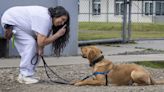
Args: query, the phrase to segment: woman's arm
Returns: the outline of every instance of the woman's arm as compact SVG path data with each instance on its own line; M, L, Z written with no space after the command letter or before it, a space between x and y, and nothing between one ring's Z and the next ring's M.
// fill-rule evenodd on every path
M65 34L66 29L64 27L59 30L58 31L58 32L53 35L49 37L47 37L39 33L37 33L37 41L38 47L42 47L42 48L47 45L51 43L60 37Z
M37 33L37 41L38 49L38 53L39 55L43 55L43 50L44 46L45 46L51 43L63 35L64 35L66 30L65 27L62 27L62 28L58 30L55 34L49 37L43 35L39 33Z

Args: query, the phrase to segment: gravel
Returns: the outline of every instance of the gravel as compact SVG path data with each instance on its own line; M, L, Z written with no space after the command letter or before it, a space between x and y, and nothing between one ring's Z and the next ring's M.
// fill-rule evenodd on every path
M36 75L40 77L41 80L40 83L36 84L32 84L28 85L24 84L19 84L16 80L17 77L19 72L19 68L18 68L12 67L14 68L1 68L0 71L0 92L163 92L164 88L164 85L159 85L141 86L110 86L112 85L106 86L76 86L70 85L58 84L50 82L45 73L44 68L45 67L39 67L38 66ZM76 65L65 65L51 66L52 69L61 77L69 81L82 79L88 75L89 75L92 73L89 66L85 64L80 64ZM164 69L156 69L145 67L152 75L154 79L159 80L164 80ZM55 76L53 76L53 80L55 80L62 81ZM49 75L52 76L51 74Z

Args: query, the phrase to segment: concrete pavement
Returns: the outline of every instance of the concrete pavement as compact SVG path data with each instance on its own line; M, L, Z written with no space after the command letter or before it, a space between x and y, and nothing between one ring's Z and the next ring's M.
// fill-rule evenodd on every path
M142 61L164 61L164 54L149 54L147 55L119 55L109 56L105 56L105 58L110 60L114 62L114 63L121 62L127 62ZM88 64L87 60L83 58L80 56L72 56L68 57L62 57L58 58L54 57L45 57L45 62L46 60L47 64L51 66L56 65L62 65L77 64ZM13 58L11 59L0 59L1 60L0 63L0 68L14 67L18 67L19 65L20 59L16 58L17 59ZM40 62L39 66L43 66L43 64L44 63Z

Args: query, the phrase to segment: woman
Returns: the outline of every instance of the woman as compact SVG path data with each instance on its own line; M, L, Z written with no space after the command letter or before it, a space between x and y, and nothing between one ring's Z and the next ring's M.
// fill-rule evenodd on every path
M17 6L9 9L5 11L1 19L2 26L4 27L5 33L5 37L8 41L13 35L15 39L15 45L21 57L20 68L20 72L18 78L18 82L27 84L38 83L39 81L38 79L34 77L35 69L37 65L37 64L34 65L30 63L32 59L32 62L36 62L36 58L38 57L33 57L37 54L39 55L43 55L43 50L45 46L51 43L53 43L54 51L57 56L60 56L61 51L62 52L68 41L69 35L69 21L70 19L69 14L62 6L58 6L54 8L48 8L40 6ZM49 34L54 33L51 35Z

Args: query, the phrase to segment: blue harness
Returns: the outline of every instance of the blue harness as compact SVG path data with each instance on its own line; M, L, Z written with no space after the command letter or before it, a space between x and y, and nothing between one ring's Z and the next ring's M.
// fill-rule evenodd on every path
M88 76L83 79L82 80L82 81L87 79L93 76L100 75L98 74L102 75L105 75L106 83L106 87L108 84L108 79L107 74L111 71L106 71L104 72L95 72L91 75ZM100 57L95 59L95 60L92 61L92 63L90 63L91 68L92 67L97 63L101 61L103 58L104 60L104 56L103 55L101 56Z
M106 75L110 72L108 71L104 72L94 72L93 75L95 76L101 74L102 75Z
M111 71L107 71L105 72L95 72L91 75L88 76L83 79L82 80L82 81L87 79L93 76L100 75L98 74L102 75L105 75L106 83L106 87L108 84L108 79L107 74Z

